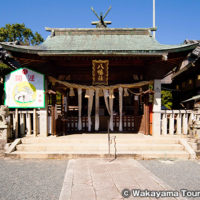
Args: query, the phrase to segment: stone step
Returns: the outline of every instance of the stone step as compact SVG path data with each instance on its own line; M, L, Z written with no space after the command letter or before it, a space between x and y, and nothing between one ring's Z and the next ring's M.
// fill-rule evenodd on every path
M7 152L6 156L10 156L18 158L55 158L62 159L88 157L96 157L98 158L103 157L108 157L108 136L105 134L78 134L76 135L72 135L57 137L53 136L45 138L39 137L26 137L21 139L22 143L16 146L16 151L9 154ZM142 159L152 159L156 158L169 159L189 159L190 155L184 149L184 145L180 144L180 137L176 136L156 137L141 135L129 134L111 134L110 136L111 138L116 137L116 152L118 157L128 157ZM113 140L110 148L113 155L115 154L115 150Z
M22 138L22 142L23 144L40 143L54 143L58 144L67 143L72 143L76 144L89 143L93 144L94 143L96 144L107 143L108 139L108 138L104 136L102 137L64 137L58 138L60 137L44 138ZM149 143L154 144L177 144L179 143L179 139L177 138L155 138L151 137L143 138L125 137L123 138L117 136L116 138L116 142L124 144L122 143L129 144L131 143L138 144L136 143L145 144ZM112 134L111 137L112 138L113 138Z
M84 153L82 152L65 152L61 151L55 152L46 152L48 151L42 152L27 152L15 151L15 152L8 154L5 155L5 156L14 158L23 159L62 159L81 158L106 158L110 157L107 153L108 152L89 152L85 151ZM189 159L189 154L183 151L131 151L133 152L127 151L122 151L124 152L117 153L117 157L131 158L138 159ZM112 153L111 158L115 156Z
M97 151L106 150L108 149L108 145L107 143L95 144L96 143L90 144L86 143L84 144L62 143L58 145L59 144L51 143L40 143L36 144L23 144L17 145L17 151L32 151L36 152L41 151L77 151L82 150L83 152L88 150L89 151ZM164 151L179 150L183 150L183 146L179 144L147 144L138 144L140 143L134 144L120 144L116 143L116 148L118 152L120 151L129 150L127 151L142 150L156 150L161 151L166 150ZM111 149L114 149L114 147L112 143L111 145Z

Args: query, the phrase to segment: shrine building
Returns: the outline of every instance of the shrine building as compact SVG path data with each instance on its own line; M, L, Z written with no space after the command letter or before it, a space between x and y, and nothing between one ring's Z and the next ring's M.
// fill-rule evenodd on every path
M107 22L101 21L96 24L98 28L46 28L50 33L47 39L39 46L24 46L11 43L1 43L2 47L8 52L10 57L17 61L19 65L18 68L29 69L45 75L45 107L36 109L40 116L39 121L39 133L44 136L53 135L63 135L71 133L77 133L90 132L94 133L103 132L107 132L108 128L112 132L117 132L139 133L156 135L160 135L161 125L160 126L161 116L161 79L170 71L181 64L188 54L194 50L197 44L165 45L159 43L151 34L156 28L107 28Z

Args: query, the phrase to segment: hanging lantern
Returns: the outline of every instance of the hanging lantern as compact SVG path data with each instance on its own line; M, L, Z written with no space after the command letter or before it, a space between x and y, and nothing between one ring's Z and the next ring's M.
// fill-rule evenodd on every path
M129 88L124 88L124 95L125 97L129 96L128 89Z
M86 89L85 98L89 98L90 96L89 95L89 91L90 90Z
M70 88L69 96L75 96L75 94L73 88Z
M110 98L114 99L115 97L113 91L114 90L110 90L109 94L109 98Z
M114 99L115 98L114 94L113 94L108 97Z

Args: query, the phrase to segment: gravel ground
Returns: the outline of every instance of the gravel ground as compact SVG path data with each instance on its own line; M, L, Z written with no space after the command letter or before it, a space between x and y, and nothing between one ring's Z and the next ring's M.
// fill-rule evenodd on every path
M58 200L61 190L67 165L67 161L55 160L18 160L4 159L0 159L0 200Z
M143 161L139 161L142 165L148 169L158 177L161 179L174 189L178 190L179 191L182 189L192 190L196 190L200 191L200 162L198 161L179 161L151 160L141 160ZM197 198L188 198L191 199L200 199L200 197L195 197Z

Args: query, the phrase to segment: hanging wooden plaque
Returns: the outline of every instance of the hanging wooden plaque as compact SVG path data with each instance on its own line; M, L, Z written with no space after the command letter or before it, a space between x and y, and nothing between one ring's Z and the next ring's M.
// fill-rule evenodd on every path
M92 71L93 85L108 85L108 67L109 61L107 60L93 60L92 63Z

